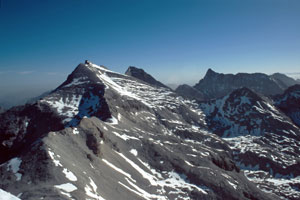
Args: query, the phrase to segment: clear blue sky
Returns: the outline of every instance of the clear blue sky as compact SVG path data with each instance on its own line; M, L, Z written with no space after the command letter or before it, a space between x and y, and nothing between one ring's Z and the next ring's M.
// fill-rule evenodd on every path
M205 1L181 0L135 0L106 1L96 0L58 0L1 0L0 15L0 93L6 93L8 89L14 91L42 90L55 87L66 78L79 63L87 59L95 63L104 65L115 71L124 72L130 64L143 68L157 78L166 83L194 83L203 77L208 67L222 73L251 72L300 72L300 0L209 0Z

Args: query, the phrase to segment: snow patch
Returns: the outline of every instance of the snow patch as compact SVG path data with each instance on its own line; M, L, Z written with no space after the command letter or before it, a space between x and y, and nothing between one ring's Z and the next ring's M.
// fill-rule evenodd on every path
M50 147L48 151L50 157L51 157L52 160L56 167L59 166L63 167L63 166L60 162L60 161L55 159L55 154L51 151Z
M66 184L56 185L54 186L59 189L64 190L64 191L69 193L74 191L77 190L77 187L70 183L64 183Z
M65 167L63 170L64 175L65 173L66 178L67 178L71 181L77 181L77 177L73 174L75 173L73 173L67 169Z
M131 139L134 140L140 140L138 138L131 136L125 135L127 134L122 134L122 135L114 131L111 133L113 133L117 136L126 141Z
M105 200L104 198L100 196L97 192L97 186L93 180L89 177L90 183L90 185L86 185L85 188L86 195L97 200Z
M79 135L79 132L77 128L74 128L73 130L73 134L77 135L78 133Z
M103 163L104 162L109 166L118 172L129 178L135 182L136 182L131 176L131 175L126 172L125 172L121 169L117 167L111 163L106 160L107 159L102 159Z
M138 154L138 153L136 149L131 149L130 152L131 153L135 156L139 155Z
M13 195L8 192L4 191L5 190L0 189L0 199L3 200L19 200L21 199Z
M112 118L107 119L107 121L106 122L112 125L117 125L118 124L118 120L114 117L112 115Z

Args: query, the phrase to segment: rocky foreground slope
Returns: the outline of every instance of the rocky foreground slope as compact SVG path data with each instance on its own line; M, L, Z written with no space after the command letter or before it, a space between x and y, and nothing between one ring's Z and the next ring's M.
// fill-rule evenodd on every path
M119 74L102 67L90 63L79 65L63 84L44 98L32 104L14 108L0 115L0 151L1 155L0 174L0 188L13 194L22 199L172 199L278 199L282 198L299 199L299 162L297 149L299 146L299 130L283 112L279 111L267 100L261 98L247 88L237 92L230 97L214 101L198 103L184 99L165 87L154 86L131 76ZM244 131L252 127L244 125L242 111L257 102L261 103L245 117L247 122L254 123L255 117L263 121L256 121L256 131Z

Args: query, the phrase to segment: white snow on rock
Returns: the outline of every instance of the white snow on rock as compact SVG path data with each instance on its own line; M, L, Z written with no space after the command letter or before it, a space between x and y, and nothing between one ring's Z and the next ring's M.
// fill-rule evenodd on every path
M89 78L87 77L81 77L77 78L74 78L72 82L64 86L65 87L71 87L71 86L84 84L90 82L86 80Z
M79 107L80 102L82 98L82 95L70 95L66 98L62 98L62 97L58 100L54 98L56 97L49 97L45 99L44 99L40 101L48 104L55 109L58 113L59 114L67 118L64 121L65 123L71 121L73 117L77 115L79 111L78 109Z
M104 198L100 196L97 192L97 186L93 180L89 177L90 183L90 185L86 185L85 189L86 195L94 199L99 200L105 200Z
M101 160L107 164L107 165L115 170L120 173L129 178L135 182L136 182L131 176L129 173L125 172L121 169L117 167L105 159L103 159Z
M167 198L165 198L165 197L153 194L151 194L141 188L127 179L126 177L125 180L135 189L131 189L130 187L119 181L118 183L130 191L147 200L156 199L163 200L167 200Z
M64 183L66 184L56 185L55 186L55 187L69 193L74 191L77 190L77 187L74 185L70 183Z
M62 166L62 165L59 160L55 159L55 155L51 150L49 147L48 151L49 155L51 158L56 167L59 166L63 167Z
M107 119L106 123L107 122L109 124L113 125L117 125L118 124L118 120L114 117L112 115L112 118Z
M237 189L237 184L235 184L229 181L226 181L235 189Z
M131 153L135 156L139 155L138 154L138 153L136 149L131 149L130 152Z
M10 160L9 159L7 166L7 171L11 171L15 174L17 181L20 181L22 177L22 174L18 173L18 171L19 171L22 160L19 158L14 158Z
M79 132L77 128L74 128L73 130L73 134L76 134L74 135L79 134Z
M8 192L4 191L5 190L0 189L0 199L3 200L19 200L21 199L13 195Z
M122 116L119 112L118 114L117 118L118 116L118 121L121 121Z
M129 136L125 134L120 134L114 131L111 133L113 133L117 136L126 141L131 139L134 140L140 140L138 138L131 136Z
M65 168L63 170L64 175L65 173L66 178L67 178L71 181L77 181L77 177L73 174L75 173L73 173L69 170Z

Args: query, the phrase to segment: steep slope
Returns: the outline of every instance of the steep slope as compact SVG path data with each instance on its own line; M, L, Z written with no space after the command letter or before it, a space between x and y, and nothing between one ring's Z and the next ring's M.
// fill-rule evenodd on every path
M300 127L300 85L294 85L286 90L283 95L279 95L275 98L276 104L276 106L283 112L292 119L295 124L299 127Z
M252 91L246 88L241 88L222 98L202 103L200 106L206 116L206 120L209 127L214 133L220 136L229 143L233 151L235 161L249 179L250 180L256 182L261 189L267 192L271 192L288 199L300 199L300 161L299 157L300 151L300 130L292 123L290 119L277 109L267 98L259 96Z
M137 68L133 66L130 66L125 73L126 75L134 77L147 83L153 86L160 87L169 88L163 84L155 79L149 74L144 71L143 69Z
M184 85L180 85L176 88L175 92L179 95L186 98L199 101L204 100L204 95L198 90L193 87L189 86L190 85L182 84Z
M90 63L85 65L81 64L69 77L67 81L38 103L48 106L52 112L58 116L65 128L42 135L20 152L0 166L1 188L14 194L20 194L21 199L129 199L273 199L278 197L262 192L240 172L238 167L234 164L232 152L227 143L207 130L203 113L197 108L197 104L179 97L168 89L161 87L153 87L135 78L119 74ZM84 105L87 100L92 101L96 95L100 95L101 99L96 101L87 109ZM104 99L107 104L107 109L98 113L90 111L102 109ZM57 102L63 102L63 108L57 106ZM79 114L82 106L85 114ZM73 103L75 98L78 101L83 103ZM82 94L81 98L76 98L78 94ZM72 106L72 113L68 108ZM63 110L67 110L68 116ZM36 123L37 128L41 125ZM95 86L98 90L94 91Z
M231 74L225 74L217 73L210 69L209 68L204 78L199 81L194 87L198 90L203 93L206 99L213 99L225 96L236 89L243 87L246 87L258 93L266 95L270 95L281 94L287 88L282 86L281 81L279 85L278 81L271 77L265 74L259 73L247 74L249 73L239 73L235 75Z

